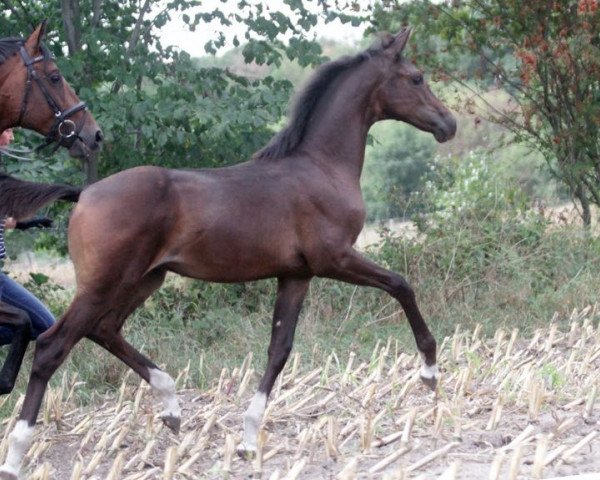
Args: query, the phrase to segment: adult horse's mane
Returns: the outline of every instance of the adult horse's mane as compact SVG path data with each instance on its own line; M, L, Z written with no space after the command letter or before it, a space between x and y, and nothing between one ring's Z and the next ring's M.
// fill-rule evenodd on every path
M329 87L345 73L367 60L385 48L386 39L382 39L382 41L369 49L354 56L346 56L334 61L326 63L319 67L309 83L297 96L289 117L288 125L271 139L267 145L254 154L253 158L257 160L277 160L293 153L303 140L312 116L321 101L326 100L329 93Z
M2 64L13 55L18 52L20 48L24 43L24 39L19 37L9 37L0 39L0 64Z
M80 188L66 185L34 183L17 179L7 174L0 173L0 219L9 216L19 219L25 219L47 204L56 200L62 200L76 202L81 192Z
M21 47L25 44L25 39L18 37L8 37L0 39L0 65L1 65L12 56L19 51ZM51 56L50 52L44 45L40 44L40 51L45 61L49 60Z

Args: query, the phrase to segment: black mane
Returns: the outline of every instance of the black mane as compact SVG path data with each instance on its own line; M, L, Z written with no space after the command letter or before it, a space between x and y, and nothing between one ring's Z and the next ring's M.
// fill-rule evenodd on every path
M0 65L2 64L17 52L24 44L24 39L19 37L10 37L6 38L0 39Z
M19 51L21 47L25 45L25 39L18 37L8 37L0 39L0 65L1 65L12 56ZM39 47L41 56L42 55L45 62L54 58L48 48L43 44L40 43Z
M376 46L354 56L348 56L326 63L319 67L307 85L299 94L294 102L294 106L289 117L288 125L271 139L267 145L254 154L253 158L259 160L277 160L293 153L303 140L312 116L316 108L329 92L329 86L337 80L341 75L368 60L375 54L382 50L382 46Z

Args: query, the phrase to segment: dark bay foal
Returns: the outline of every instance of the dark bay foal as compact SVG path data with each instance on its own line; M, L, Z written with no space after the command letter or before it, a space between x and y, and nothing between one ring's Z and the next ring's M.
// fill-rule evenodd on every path
M87 337L113 353L147 381L164 404L163 421L175 431L180 426L180 411L173 379L135 349L122 337L121 328L131 312L162 284L167 271L212 282L240 282L276 277L278 285L266 371L245 415L244 436L238 452L246 457L256 451L257 435L271 388L290 354L299 313L311 279L318 276L382 289L399 301L407 317L424 360L421 376L433 388L437 378L436 343L419 312L413 291L405 279L365 259L352 247L365 221L365 207L361 196L360 181L368 130L374 122L386 119L401 120L433 134L440 143L453 137L457 126L454 117L431 92L420 71L401 54L410 35L407 30L383 39L382 44L353 57L343 58L322 66L299 97L288 126L248 162L224 169L186 171L147 167L135 168L112 176L86 189L72 215L69 231L70 252L76 269L77 289L75 299L61 320L38 340L32 371L20 418L10 438L10 447L1 478L16 478L23 456L31 442L35 422L48 381L79 339Z

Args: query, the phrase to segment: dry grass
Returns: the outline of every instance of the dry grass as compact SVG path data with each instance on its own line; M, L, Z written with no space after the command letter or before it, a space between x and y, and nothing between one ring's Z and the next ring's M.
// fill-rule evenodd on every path
M500 479L543 478L585 472L600 472L600 408L597 397L600 386L600 329L596 307L572 313L569 331L562 332L553 324L537 332L533 338L521 339L517 331L497 331L493 339L480 338L479 328L445 338L438 351L443 375L436 395L427 391L418 379L420 359L400 351L396 340L376 345L370 358L332 353L324 364L316 366L293 355L275 387L260 437L260 452L255 462L245 462L233 454L241 432L242 416L257 379L251 354L233 371L224 370L211 388L203 392L190 388L187 368L177 378L184 414L181 434L175 438L155 417L159 407L146 384L124 380L118 398L112 397L96 408L78 409L73 406L74 391L80 386L76 378L64 377L60 387L48 391L34 442L25 459L26 479L112 479L116 480L224 478L389 478ZM14 414L3 422L0 454L6 454L6 438L14 423Z

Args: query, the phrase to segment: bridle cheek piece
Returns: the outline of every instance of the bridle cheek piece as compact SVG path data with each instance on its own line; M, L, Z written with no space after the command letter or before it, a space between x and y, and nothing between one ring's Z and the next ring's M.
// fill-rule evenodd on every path
M42 92L48 105L54 113L55 120L53 125L45 138L45 143L37 147L35 150L40 150L54 142L57 142L56 148L63 146L70 148L78 137L84 125L85 119L79 125L69 118L78 112L86 109L86 102L80 102L64 111L62 111L48 90L46 86L33 67L33 65L44 60L44 55L31 58L23 45L20 50L20 54L27 69L27 77L23 99L20 112L19 123L21 125L25 115L33 81L35 81Z

